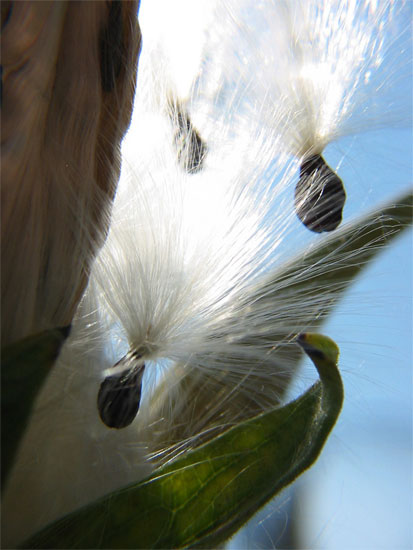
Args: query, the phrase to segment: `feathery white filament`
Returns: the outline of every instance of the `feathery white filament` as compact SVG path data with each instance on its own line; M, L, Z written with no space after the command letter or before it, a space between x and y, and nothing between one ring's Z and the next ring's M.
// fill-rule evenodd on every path
M94 265L89 286L99 296L97 305L105 322L104 329L147 360L165 359L202 368L208 372L220 362L215 359L225 356L240 356L239 377L244 376L242 362L243 356L257 359L268 352L268 345L260 352L237 343L253 327L245 327L245 310L249 303L258 277L277 262L276 248L283 236L282 225L288 222L283 218L281 196L288 180L264 179L256 169L254 161L259 155L262 167L271 164L275 139L267 134L266 143L262 143L257 132L253 132L254 142L242 135L231 138L232 151L210 151L207 168L198 174L188 174L177 165L170 122L164 115L154 114L146 118L159 129L156 150L150 153L150 171L146 162L129 160L124 169L114 207L111 228L106 242ZM133 135L130 142L139 150L139 143ZM134 113L141 122L139 108ZM220 368L228 369L224 362Z
M110 232L92 268L89 285L77 312L73 332L43 391L19 456L19 464L10 482L6 498L10 539L20 539L52 519L149 472L147 457L151 452L163 459L179 449L196 444L206 431L214 431L276 403L297 367L298 351L290 341L296 333L319 322L319 315L333 302L334 288L320 288L320 299L297 297L289 286L329 267L322 266L278 281L277 288L266 288L267 274L276 281L277 269L285 267L285 237L297 228L293 206L293 191L298 162L289 158L322 151L327 144L341 136L396 121L399 107L383 113L372 97L387 97L386 84L392 85L399 65L393 67L392 17L396 18L398 3L323 1L228 2L211 6L201 31L202 43L178 48L179 61L169 65L169 42L175 33L182 36L188 23L183 13L177 19L153 8L157 19L175 32L150 39L150 4L142 6L143 48L140 63L133 124L123 148L124 160L121 179L112 212ZM146 363L143 400L136 421L122 431L110 430L99 419L96 400L99 384L129 350L139 354ZM201 171L188 174L178 162L174 140L177 130L172 104L192 121L188 136L196 130L208 148ZM191 75L177 69L190 57ZM377 68L385 69L386 80L379 84ZM26 500L22 504L18 487L25 485ZM43 517L32 518L31 510L44 510ZM29 517L21 533L20 516Z
M299 157L320 152L330 143L340 137L392 124L409 124L409 107L406 96L397 91L403 79L409 78L408 28L404 20L409 14L404 2L378 2L371 0L329 2L328 7L321 1L306 2L277 0L261 2L225 2L218 7L217 25L211 31L211 40L220 53L206 65L207 71L221 80L236 86L240 93L237 101L243 102L243 117L259 117L263 123L283 134L283 146L289 152ZM224 28L230 38L223 42L220 37Z

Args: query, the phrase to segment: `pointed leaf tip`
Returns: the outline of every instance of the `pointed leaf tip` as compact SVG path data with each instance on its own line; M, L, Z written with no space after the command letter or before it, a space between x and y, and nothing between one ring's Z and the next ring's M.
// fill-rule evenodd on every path
M310 358L315 357L337 364L339 356L339 349L336 343L332 339L327 336L315 333L300 333L297 338L297 342L309 356Z
M70 335L71 325L48 330L41 333L29 336L2 349L1 354L1 411L2 419L1 450L2 468L1 477L3 490L6 478L12 466L15 455L29 419L36 397L41 388L55 361L65 340Z

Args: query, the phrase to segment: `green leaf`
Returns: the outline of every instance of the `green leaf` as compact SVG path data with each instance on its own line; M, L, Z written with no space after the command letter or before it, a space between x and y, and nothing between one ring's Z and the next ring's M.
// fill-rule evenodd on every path
M158 423L156 428L160 451L168 443L182 442L200 432L207 434L216 433L223 424L227 426L246 419L272 407L281 399L300 362L301 355L291 343L297 333L318 330L331 312L345 291L359 274L368 266L391 241L412 223L413 194L409 191L370 213L319 239L305 254L301 253L282 268L274 271L256 288L246 315L245 326L251 328L239 344L251 349L266 349L271 352L271 361L268 365L251 363L251 374L230 393L227 389L235 386L234 377L237 361L234 357L222 357L222 368L210 373L197 369L184 369L182 365L176 365L171 369L152 401L153 419L168 418L173 405L174 416L180 420L171 430L170 423L165 422L165 429ZM179 384L176 402L171 403L171 398L165 399L164 394L177 384L177 379ZM231 334L231 327L222 326L222 334ZM274 316L269 315L271 311L277 312ZM225 399L225 410L221 405ZM274 363L280 366L274 370ZM266 392L261 391L264 384Z
M267 501L292 481L316 460L340 412L343 398L343 389L336 363L339 349L331 339L317 335L302 334L297 340L314 362L321 379L303 395L285 406L260 415L232 428L210 441L159 469L146 480L112 494L52 524L24 544L25 548L214 548L229 537Z
M267 280L259 291L259 295L265 296L265 300L285 298L290 300L291 296L301 302L320 298L320 293L326 297L323 312L318 316L322 320L331 310L331 301L335 303L342 293L351 283L390 242L413 222L413 192L408 192L380 208L344 226L323 239L305 254L297 257ZM303 311L301 321L302 325L310 322Z
M13 461L20 440L23 434L30 415L37 394L50 371L63 343L70 331L70 326L46 331L26 338L3 349L1 353L1 404L2 430L1 434L2 488Z

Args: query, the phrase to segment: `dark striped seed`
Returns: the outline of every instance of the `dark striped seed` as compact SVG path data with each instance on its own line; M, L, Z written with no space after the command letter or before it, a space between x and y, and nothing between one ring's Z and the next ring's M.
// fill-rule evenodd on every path
M300 169L300 177L295 190L295 207L297 215L304 225L312 231L319 233L332 231L338 227L342 220L342 213L344 205L346 199L346 195L342 181L337 175L325 162L321 155L315 155L303 160Z

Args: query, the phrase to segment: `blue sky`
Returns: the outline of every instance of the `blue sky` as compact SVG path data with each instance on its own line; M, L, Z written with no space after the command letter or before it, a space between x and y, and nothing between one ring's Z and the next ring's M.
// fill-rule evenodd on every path
M341 550L379 548L407 549L413 546L412 529L412 372L413 360L412 337L413 270L412 266L413 232L410 228L376 259L350 289L323 330L339 344L341 351L340 366L345 387L345 403L340 418L317 463L297 481L292 490L285 492L262 512L259 519L267 518L261 529L253 525L231 543L231 548L271 547L277 543L264 533L273 521L282 527L294 508L300 548ZM345 184L348 197L344 214L345 221L367 211L412 186L412 159L413 141L411 128L390 126L386 129L348 137L328 146L324 156L331 166L336 167ZM412 81L409 74L394 89L408 110L405 118L411 118ZM309 361L303 366L302 375L310 378L313 368ZM406 18L411 18L412 2L405 5ZM251 538L254 534L261 536L260 544ZM409 44L403 44L409 56L411 51Z
M341 346L341 366L346 392L345 405L337 426L319 462L300 484L300 490L307 501L311 493L311 502L303 526L306 544L313 548L409 548L412 544L412 383L412 253L413 247L412 230L410 229L371 265L346 296L337 312L325 326L324 331L335 339ZM383 130L374 136L366 135L359 138L366 153L365 158L360 158L360 170L355 166L353 171L363 178L371 172L373 176L363 191L376 203L408 187L412 182L412 135L410 130ZM352 190L358 183L345 178L351 202L356 202L351 196ZM391 155L383 155L382 149L391 151Z
M322 329L339 344L341 351L340 366L345 387L345 403L340 418L318 462L298 480L292 492L285 492L260 515L265 518L274 511L273 521L279 521L282 527L292 505L298 510L300 543L305 548L338 550L391 548L400 549L412 546L412 391L412 367L413 363L412 340L412 266L413 232L411 227L374 261L350 289L329 321ZM369 210L412 186L412 132L405 128L390 128L343 139L330 146L325 153L326 160L333 166L340 165L339 172L346 186L347 198L345 220ZM231 548L253 548L256 543L249 536L264 534L252 524L249 534L241 534L231 543ZM314 370L309 360L303 365L301 378L311 380ZM271 548L269 538L264 535L264 539ZM262 529L268 529L268 523Z

